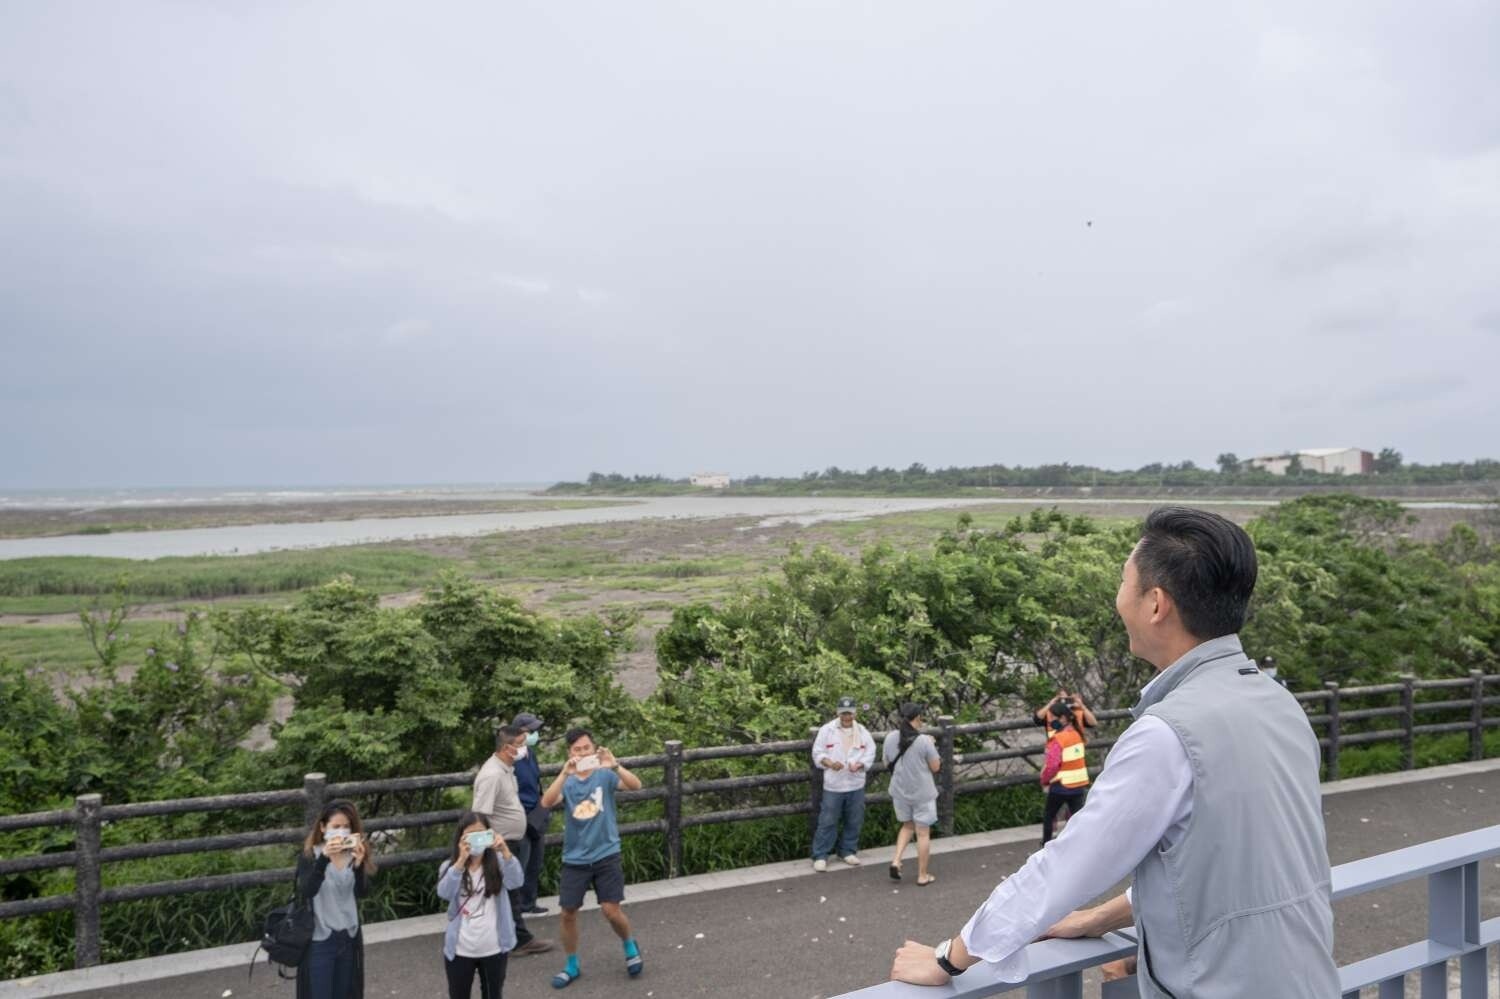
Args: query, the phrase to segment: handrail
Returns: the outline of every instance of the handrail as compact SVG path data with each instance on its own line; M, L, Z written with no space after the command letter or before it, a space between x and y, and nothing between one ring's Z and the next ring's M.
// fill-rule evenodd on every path
M1459 960L1463 996L1484 997L1488 975L1486 948L1500 941L1500 919L1479 919L1479 862L1500 855L1500 824L1358 860L1332 868L1332 899L1336 901L1424 877L1429 878L1427 938L1339 968L1341 999L1359 999L1359 989L1378 985L1381 995L1404 995L1406 975L1420 974L1423 995L1448 996L1447 960ZM1123 931L1098 939L1041 941L1025 947L1026 979L1017 983L1000 980L997 965L976 965L945 987L931 988L888 982L849 992L834 999L974 999L1025 990L1027 999L1082 999L1083 971L1137 953L1132 933ZM1119 999L1139 995L1133 976L1102 984L1102 999Z

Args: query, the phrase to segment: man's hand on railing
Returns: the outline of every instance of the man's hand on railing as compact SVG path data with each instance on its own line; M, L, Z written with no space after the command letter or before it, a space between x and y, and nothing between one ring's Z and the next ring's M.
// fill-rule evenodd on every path
M891 972L891 980L910 984L936 986L950 982L950 976L938 965L935 955L935 947L926 945L907 939L895 956Z
M1137 957L1131 957L1107 963L1101 966L1103 981L1113 981L1123 979L1135 974L1137 967Z

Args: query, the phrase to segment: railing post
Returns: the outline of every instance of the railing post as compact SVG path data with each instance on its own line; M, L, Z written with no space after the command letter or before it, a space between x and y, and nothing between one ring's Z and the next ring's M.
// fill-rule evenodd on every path
M939 717L939 748L941 760L939 775L938 817L940 830L943 835L953 835L955 826L955 743L954 720L952 716L944 715Z
M1028 985L1026 993L1027 999L1083 999L1083 977L1081 972L1075 971Z
M1341 733L1340 716L1339 686L1338 682L1328 681L1324 685L1328 693L1328 744L1325 757L1326 777L1328 781L1339 781L1339 742Z
M1403 735L1402 742L1402 770L1414 770L1415 680L1415 676L1411 674L1402 674L1400 678L1403 686L1401 696Z
M1473 946L1480 940L1481 932L1478 862L1463 865L1428 875L1428 935L1430 940L1441 945L1458 948ZM1478 949L1460 958L1461 996L1465 999L1485 999L1486 950ZM1429 995L1447 996L1447 982L1423 970L1424 999ZM1442 990L1429 993L1428 988L1438 989L1440 980Z
M101 961L100 918L101 873L100 868L102 795L86 794L75 797L75 896L74 911L75 933L75 968L96 967Z
M667 740L664 745L666 760L664 767L664 783L666 788L665 811L665 841L667 878L676 878L682 873L682 829L681 822L683 743L679 740Z
M815 840L822 802L823 794L823 770L814 763L815 752L809 752L808 763L810 769L809 798L811 809L809 816L809 845ZM810 737L814 742L814 750L819 729L813 728L809 729Z
M1483 726L1484 714L1484 672L1480 670L1471 670L1473 704L1471 708L1471 745L1470 750L1471 760L1477 761L1484 758Z
M310 773L305 775L303 788L304 804L304 825L309 829L318 822L323 807L325 803L327 778L324 773Z

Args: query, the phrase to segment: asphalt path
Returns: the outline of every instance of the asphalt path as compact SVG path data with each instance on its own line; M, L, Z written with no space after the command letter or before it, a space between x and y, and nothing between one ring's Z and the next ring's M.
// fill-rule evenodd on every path
M957 931L1002 877L1017 869L1034 847L1017 845L946 854L933 859L937 883L920 889L913 883L915 861L907 861L907 880L893 884L882 863L780 881L626 905L645 959L645 973L634 981L626 976L619 944L597 912L581 913L583 976L564 992L571 999L664 999L709 996L725 999L819 999L885 980L893 952L907 936L932 943ZM1342 793L1325 799L1330 856L1336 864L1500 822L1500 775L1490 773ZM1422 937L1426 918L1426 885L1421 880L1338 903L1336 907L1337 958L1342 965ZM428 936L371 946L367 955L366 996L445 996L440 937ZM225 969L78 995L99 999L222 999L227 996L289 999L296 990L260 967L248 984L245 969ZM555 953L512 960L504 994L511 999L532 999L560 994L548 984L562 959ZM1500 870L1490 869L1482 879L1482 917L1500 916ZM556 940L556 916L531 920L537 935Z

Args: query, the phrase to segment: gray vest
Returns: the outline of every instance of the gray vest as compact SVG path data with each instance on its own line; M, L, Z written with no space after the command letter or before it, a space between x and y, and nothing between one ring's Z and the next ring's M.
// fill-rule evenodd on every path
M1319 787L1320 749L1306 715L1291 693L1258 671L1244 653L1237 635L1204 642L1163 673L1132 711L1135 716L1152 715L1168 723L1180 738L1193 770L1192 811L1185 833L1167 850L1159 845L1135 868L1132 903L1140 940L1138 978L1141 997L1187 999L1334 999L1341 993L1332 953L1331 879Z

